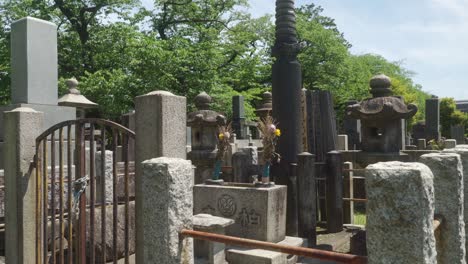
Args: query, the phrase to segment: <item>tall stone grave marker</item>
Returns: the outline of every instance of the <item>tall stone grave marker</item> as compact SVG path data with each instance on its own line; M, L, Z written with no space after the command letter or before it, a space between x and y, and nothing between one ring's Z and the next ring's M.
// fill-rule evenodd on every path
M276 36L275 43L272 49L272 54L276 59L272 69L273 116L280 125L283 136L279 139L277 151L282 157L279 166L272 167L272 175L277 183L288 185L287 228L287 235L297 235L297 204L295 199L296 195L294 192L295 186L295 179L290 164L297 162L297 156L301 151L301 123L302 117L300 105L301 100L302 78L301 66L297 58L301 46L297 37L295 17L294 1L286 0L276 0Z
M429 141L433 139L438 140L440 139L440 103L439 98L435 97L434 98L426 99L425 120L425 122L426 140Z
M232 122L232 127L238 139L246 139L247 137L247 130L245 124L245 114L244 101L244 97L239 95L232 97L232 109L233 113Z
M11 53L12 105L0 107L0 112L8 111L20 107L28 107L44 113L43 130L62 121L76 119L76 110L72 107L63 107L57 105L58 97L58 91L57 86L58 82L57 47L57 26L50 22L30 17L26 17L12 23L11 28ZM3 129L0 129L0 142L4 139ZM3 116L0 114L0 127L3 127Z

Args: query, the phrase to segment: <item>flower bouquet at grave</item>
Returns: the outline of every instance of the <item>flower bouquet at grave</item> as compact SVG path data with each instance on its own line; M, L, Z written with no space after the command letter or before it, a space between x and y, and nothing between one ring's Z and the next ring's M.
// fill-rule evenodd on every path
M277 128L277 124L271 116L267 116L259 122L258 127L262 134L263 152L263 158L265 162L262 178L262 183L266 184L270 182L270 167L273 162L280 162L280 155L276 151L276 146L278 139L281 135L281 130Z
M230 139L232 134L232 131L231 124L229 124L225 126L218 126L217 145L217 150L215 166L212 178L212 180L217 181L219 180L219 175L220 177L222 163L224 159L225 154L229 149L231 147L230 143Z

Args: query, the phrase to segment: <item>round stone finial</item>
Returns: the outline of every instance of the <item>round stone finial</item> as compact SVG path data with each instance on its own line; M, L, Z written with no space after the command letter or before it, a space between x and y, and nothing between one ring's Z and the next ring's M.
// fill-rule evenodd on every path
M196 107L200 110L209 110L212 99L206 92L201 92L200 94L195 97L194 102Z
M370 91L374 98L375 97L382 97L392 95L391 84L391 79L387 76L383 74L379 74L371 78L370 83L371 91Z
M67 85L70 94L75 94L79 95L80 93L78 89L77 88L79 83L76 79L76 78L73 77L65 81L66 86Z

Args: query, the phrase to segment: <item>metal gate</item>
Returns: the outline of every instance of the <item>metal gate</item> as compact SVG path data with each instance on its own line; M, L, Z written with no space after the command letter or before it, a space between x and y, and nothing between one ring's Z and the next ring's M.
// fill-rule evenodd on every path
M134 132L116 123L100 119L82 119L62 122L49 128L36 139L36 212L36 263L81 263L106 263L112 261L116 263L119 258L125 258L125 263L129 263L130 252L134 251L135 241L130 238L130 232L134 232L134 215L131 219L130 214L134 214L134 188L134 162L131 157L133 156ZM96 160L100 161L97 166Z

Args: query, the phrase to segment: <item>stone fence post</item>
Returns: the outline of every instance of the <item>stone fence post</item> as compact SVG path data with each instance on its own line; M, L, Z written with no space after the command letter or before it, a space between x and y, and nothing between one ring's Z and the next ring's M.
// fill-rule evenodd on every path
M317 242L316 231L316 224L317 208L316 204L317 198L316 178L315 167L315 155L305 152L298 154L297 181L298 222L298 235L303 238L307 238L309 247L316 246Z
M420 161L428 166L432 172L434 177L435 215L441 215L444 220L437 231L436 239L437 255L437 264L466 264L465 257L465 227L463 217L463 173L460 155L452 153L433 153L420 156Z
M369 263L410 263L431 264L436 263L436 254L434 233L433 229L434 203L433 175L431 171L426 165L419 163L385 162L381 162L367 166L365 174L366 178L366 188L368 200L367 207L367 247Z
M5 143L3 156L5 167L4 171L5 177L5 233L6 241L5 245L6 255L6 263L12 264L35 263L36 244L36 177L33 163L35 152L35 139L42 132L43 118L43 113L34 110L30 108L21 107L8 112L4 112L4 127Z
M143 180L142 162L153 158L162 157L179 158L186 159L186 97L176 96L169 92L163 91L155 91L144 95L136 97L135 102L136 109L135 114L135 164L136 174L135 181L136 203L135 207L136 219L136 259L137 263L157 263L144 261L144 257L145 243L152 243L154 238L145 239L148 235L143 221L149 221L146 217L147 213L145 209L145 199L150 199L153 197L157 198L155 190L147 189Z
M455 153L460 155L462 164L463 172L463 187L464 185L463 192L463 197L464 203L463 201L464 206L463 213L464 217L463 217L465 224L465 239L466 239L468 228L466 228L468 224L468 187L464 187L468 185L468 148L464 148L463 146L457 146L456 148L450 149L446 149L445 148L444 153ZM465 243L465 256L468 251L468 243ZM468 263L468 259L466 256L465 258Z
M182 264L193 264L194 260L193 251L193 238L184 238L178 234L183 228L192 229L193 225L193 184L194 178L192 165L190 161L176 158L170 158L162 157L145 161L142 164L142 172L140 180L142 184L141 192L139 193L141 205L143 212L136 217L140 218L139 222L141 230L144 230L137 239L138 251L141 255L137 256L138 258L137 263Z

